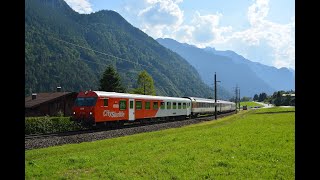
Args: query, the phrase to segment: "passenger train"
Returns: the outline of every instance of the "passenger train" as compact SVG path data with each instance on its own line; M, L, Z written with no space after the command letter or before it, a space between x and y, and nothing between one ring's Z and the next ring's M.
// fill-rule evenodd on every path
M122 124L125 122L130 122L148 120L155 120L159 119L174 120L189 118L198 116L202 114L211 114L215 113L215 104L217 107L217 113L222 113L235 111L236 107L235 103L226 101L219 100L218 99L216 105L214 99L208 99L193 97L175 97L157 96L134 94L112 92L96 91L86 91L82 92L79 92L74 104L72 108L73 112L72 121L80 122L91 125L106 124L115 123Z

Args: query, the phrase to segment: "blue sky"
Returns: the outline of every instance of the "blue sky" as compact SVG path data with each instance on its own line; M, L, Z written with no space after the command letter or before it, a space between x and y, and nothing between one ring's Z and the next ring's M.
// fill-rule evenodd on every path
M114 10L124 17L130 23L140 29L155 39L158 38L171 38L183 43L191 44L201 48L209 46L219 50L232 50L250 60L279 68L284 67L295 69L295 0L196 0L65 0L71 8L80 13L89 14L101 10Z

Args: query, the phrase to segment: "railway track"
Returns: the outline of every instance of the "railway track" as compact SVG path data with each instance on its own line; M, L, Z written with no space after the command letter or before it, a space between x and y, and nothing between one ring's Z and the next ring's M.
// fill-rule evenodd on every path
M182 120L174 120L176 121L168 120L160 120L144 122L140 122L126 123L122 126L116 127L102 127L95 129L87 129L83 130L71 131L52 133L40 134L35 134L25 135L25 141L29 141L30 140L46 138L57 137L62 137L76 135L82 134L86 134L100 132L116 130L121 129L125 129L137 127L142 127L165 123L172 122L179 122L187 120L191 120L193 119L199 121L199 122L204 121L208 121L213 119L215 115L211 115L207 116L202 116L195 118L186 119ZM231 112L217 115L217 118L219 118L227 116L233 114L235 114L235 111Z

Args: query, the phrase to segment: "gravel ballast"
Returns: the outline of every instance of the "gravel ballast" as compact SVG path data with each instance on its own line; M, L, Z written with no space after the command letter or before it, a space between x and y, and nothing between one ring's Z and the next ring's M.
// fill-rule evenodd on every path
M144 132L148 132L161 130L171 128L176 128L191 124L195 124L197 123L214 119L214 115L210 117L206 117L194 119L190 119L178 121L159 123L146 125L135 127L126 128L94 132L80 134L65 136L57 136L40 138L32 139L25 139L25 150L41 148L66 144L71 144L85 142L89 142L99 140L112 138L130 135ZM223 116L230 115L230 114L224 114ZM218 116L222 117L222 115ZM230 113L233 114L235 113Z

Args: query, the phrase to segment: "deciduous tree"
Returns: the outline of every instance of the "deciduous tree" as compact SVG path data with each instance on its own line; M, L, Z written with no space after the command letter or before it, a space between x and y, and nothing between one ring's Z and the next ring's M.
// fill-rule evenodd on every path
M139 73L137 83L137 87L133 92L137 94L154 95L156 95L154 84L153 78L144 70L145 71L143 71Z

